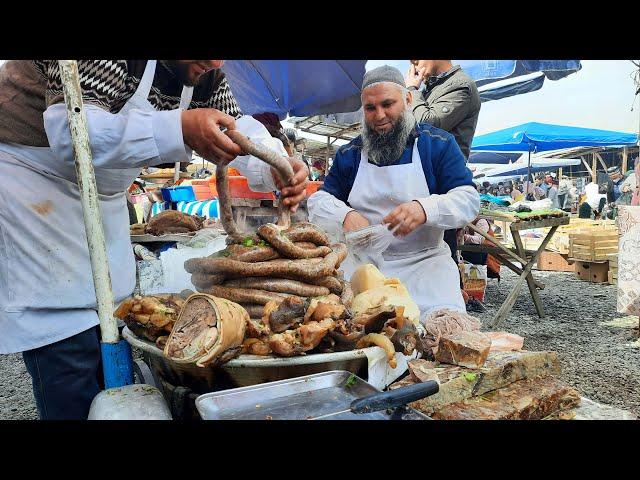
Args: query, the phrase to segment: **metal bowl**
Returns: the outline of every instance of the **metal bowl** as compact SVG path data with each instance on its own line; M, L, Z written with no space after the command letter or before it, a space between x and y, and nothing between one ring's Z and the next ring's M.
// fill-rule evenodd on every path
M153 373L162 377L172 384L187 387L195 392L204 393L223 389L247 386L334 370L346 370L363 378L367 378L368 361L366 353L381 347L373 347L341 352L312 354L292 357L241 355L218 368L205 367L203 368L188 364L178 364L165 357L162 350L153 343L137 337L126 326L121 334L133 346L143 351Z

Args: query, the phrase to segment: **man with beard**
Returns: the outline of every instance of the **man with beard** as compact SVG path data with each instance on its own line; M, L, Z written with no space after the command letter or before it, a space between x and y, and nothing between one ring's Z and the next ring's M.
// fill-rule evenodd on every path
M425 123L417 123L411 112L412 94L406 89L401 71L386 65L365 73L361 97L364 113L363 134L338 149L331 169L322 188L308 199L310 221L324 225L337 221L347 233L377 224L385 224L396 235L378 267L386 277L397 277L404 283L421 310L422 317L437 309L446 308L464 312L465 307L459 286L458 268L443 240L443 230L461 228L477 216L479 209L479 197L461 151L451 134ZM353 272L346 271L347 278Z
M0 70L0 178L5 179L0 190L0 353L21 352L31 377L40 419L86 419L91 402L101 388L100 345L93 280L77 182L73 150L58 63L54 60L8 61ZM243 118L221 70L223 60L80 60L78 68L102 216L114 296L117 303L132 293L135 283L135 264L130 241L125 192L144 166L190 161L192 149L211 162L232 162L242 151L220 129L242 129L257 125L271 139L264 126L250 117ZM244 155L231 164L243 171L253 189L264 191L276 189L269 165ZM285 203L293 210L304 196L308 170L302 162L292 160L296 184L281 191Z

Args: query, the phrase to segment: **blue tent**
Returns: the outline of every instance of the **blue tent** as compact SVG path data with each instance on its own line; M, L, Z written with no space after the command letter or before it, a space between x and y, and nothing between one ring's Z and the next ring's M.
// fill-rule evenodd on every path
M521 157L522 153L508 153L486 152L471 152L468 162L470 164L507 164L512 163L516 161Z
M478 88L481 102L491 101L531 92L541 89L546 79L553 80L558 80L578 71L582 68L579 60L461 60L457 61L475 82ZM502 82L509 79L513 80L509 82ZM538 75L529 75L535 73Z
M476 83L478 87L501 80L523 76L536 72L542 72L545 78L552 80L558 80L578 71L582 68L579 60L459 60L458 62L467 73Z
M282 121L289 114L293 116L307 116L356 111L360 106L360 89L365 71L366 60L229 60L222 66L232 91L243 113L250 114L269 112L276 113Z
M625 146L634 146L637 141L637 134L585 128L547 124L531 122L475 137L470 148L474 151L484 151L537 152L584 146L588 147Z
M527 76L507 84L499 84L500 82L496 82L485 85L479 88L479 95L481 103L500 99L531 92L536 91L542 88L545 78L544 74L540 73L539 74L531 78Z

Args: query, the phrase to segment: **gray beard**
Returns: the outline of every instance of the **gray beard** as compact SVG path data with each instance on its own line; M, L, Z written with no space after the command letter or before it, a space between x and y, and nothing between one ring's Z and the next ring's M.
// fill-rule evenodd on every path
M405 149L407 140L413 129L416 123L414 116L409 110L405 110L403 114L389 131L381 133L377 132L364 122L362 130L363 149L370 161L374 164L380 166L387 166L396 163L400 158Z

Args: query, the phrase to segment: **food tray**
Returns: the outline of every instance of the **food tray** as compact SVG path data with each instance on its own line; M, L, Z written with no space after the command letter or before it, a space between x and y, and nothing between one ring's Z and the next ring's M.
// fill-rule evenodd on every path
M195 236L196 232L190 232L192 233L176 234L169 234L158 236L153 235L149 234L139 235L130 235L131 242L139 243L162 242L186 242Z
M204 394L196 399L196 406L201 417L205 420L303 420L347 409L353 400L379 392L379 390L348 371L329 371L321 373L257 385ZM402 419L429 419L424 415L410 408L399 408L391 411L381 411L364 414L343 413L326 418L334 420L379 420Z
M150 364L152 370L172 384L187 387L198 393L203 393L218 389L222 386L226 388L248 386L333 370L345 370L364 377L368 370L368 361L367 354L381 348L376 346L342 352L310 354L302 356L288 357L241 355L218 368L202 367L186 364L178 364L165 357L162 351L154 343L137 337L126 326L121 334L133 346L143 351Z

